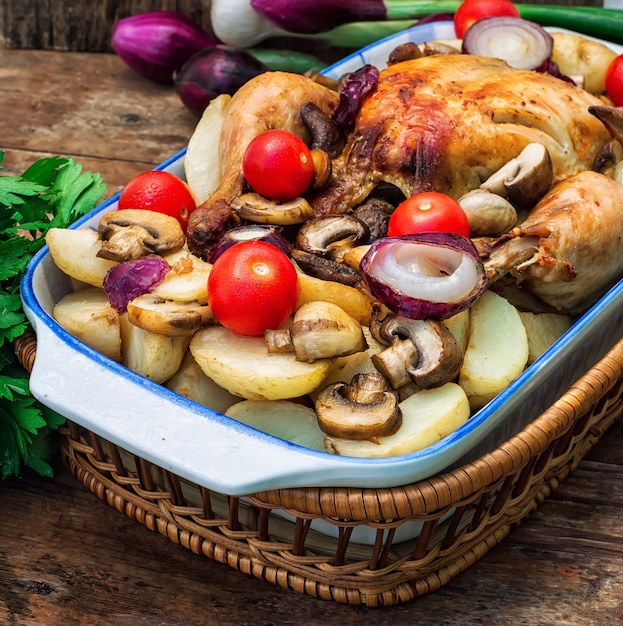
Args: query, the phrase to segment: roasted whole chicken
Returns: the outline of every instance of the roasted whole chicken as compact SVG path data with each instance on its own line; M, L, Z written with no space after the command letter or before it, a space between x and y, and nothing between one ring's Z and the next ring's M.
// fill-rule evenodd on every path
M585 91L555 77L533 71L519 71L496 59L457 54L428 56L395 64L380 72L377 89L364 101L344 151L334 162L332 183L311 202L317 214L345 212L363 201L380 182L393 183L407 197L417 192L433 189L457 198L474 188L519 153L528 143L537 142L544 144L552 159L555 182L592 167L594 159L611 137L604 125L588 111L589 106L603 104L600 100Z
M307 196L316 216L351 213L381 187L391 187L405 197L424 190L440 191L457 198L478 187L531 144L542 144L550 158L551 185L534 208L523 211L522 220L501 236L479 239L478 246L486 266L492 288L521 295L523 308L578 313L587 309L623 272L623 239L620 235L623 212L623 187L607 175L597 172L605 154L621 153L621 113L576 85L548 74L514 69L501 60L462 54L436 54L393 64L380 72L377 86L364 100L340 153L331 160L332 174L326 187ZM243 192L244 184L241 167L245 147L255 135L269 128L287 128L309 140L309 131L301 117L302 107L311 103L329 120L339 101L338 93L303 76L271 71L249 81L230 101L220 147L223 165L222 183L209 199L192 214L187 238L191 251L203 257L224 230L237 220L231 201Z

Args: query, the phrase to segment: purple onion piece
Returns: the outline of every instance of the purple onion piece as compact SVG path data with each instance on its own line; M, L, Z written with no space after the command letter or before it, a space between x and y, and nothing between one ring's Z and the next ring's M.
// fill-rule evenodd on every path
M454 17L454 13L450 12L440 12L431 14L420 19L414 25L420 25L428 23L432 23L444 21L453 21Z
M123 18L114 25L111 37L111 46L117 54L130 68L143 77L156 82L168 84L173 82L174 73L179 70L190 57L200 50L221 43L185 15L172 11L154 11Z
M340 91L340 97L338 105L333 114L333 120L336 125L346 130L351 130L355 123L356 116L366 96L375 89L378 83L379 75L379 69L372 65L366 64L348 76L345 81Z
M423 233L396 237L386 237L375 241L361 261L360 268L363 278L374 297L396 314L412 319L446 319L469 307L485 290L487 282L484 268L477 251L470 239L451 233Z
M124 313L127 309L127 304L136 297L149 293L163 280L170 268L167 262L157 255L151 255L143 258L124 262L112 267L107 273L104 279L103 288L110 303L119 313Z
M534 70L551 58L553 47L553 37L538 24L519 17L502 16L482 18L469 27L464 36L462 46L462 51L468 54L496 58L504 60L513 68L526 70Z
M250 240L260 240L275 246L288 256L290 256L292 245L290 241L281 233L282 229L276 225L247 225L234 228L227 231L210 251L207 260L210 263L214 263L219 256L228 248L237 243Z
M381 21L387 19L387 9L384 0L298 0L294 2L290 0L251 0L251 5L254 10L282 29L290 32L306 34L316 33L331 29L345 23L374 20Z
M175 87L182 102L194 115L201 116L210 101L220 94L227 94L232 95L246 82L257 75L267 71L268 67L246 51L225 45L217 45L202 50L193 55L183 66L175 77Z
M560 71L558 64L554 62L550 57L541 65L534 70L541 73L546 73L551 75L564 81L574 85L578 85L571 77L564 74Z

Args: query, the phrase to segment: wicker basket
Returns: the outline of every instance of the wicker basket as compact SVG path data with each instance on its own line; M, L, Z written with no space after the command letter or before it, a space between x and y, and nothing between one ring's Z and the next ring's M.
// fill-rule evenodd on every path
M226 496L189 482L126 451L70 421L60 431L62 456L69 469L91 492L117 510L185 548L282 587L322 599L355 605L386 606L406 602L443 586L483 556L535 510L573 470L623 411L623 340L619 341L608 353L541 416L495 450L463 466L417 483L386 489L324 488L293 488L256 493L243 498ZM36 337L27 334L16 344L16 353L27 370L31 370L36 351ZM354 528L367 526L376 538L369 546L352 542ZM416 538L397 542L401 525L419 523ZM316 531L319 521L336 532Z

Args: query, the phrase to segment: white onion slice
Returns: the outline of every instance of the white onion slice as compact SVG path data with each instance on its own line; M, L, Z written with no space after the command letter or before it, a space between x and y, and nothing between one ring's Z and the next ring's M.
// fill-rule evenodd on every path
M400 285L400 289L406 296L428 300L432 302L443 302L459 300L469 295L478 279L476 267L472 260L462 252L448 248L442 248L424 244L407 246L397 241L380 249L375 255L376 271L377 277L387 283Z
M364 278L373 295L395 313L414 319L444 319L469 306L484 291L486 280L482 264L475 248L469 239L448 233L426 233L401 237L389 237L375 241L361 262L361 270Z
M538 24L518 17L510 17L504 16L483 18L474 23L465 33L462 46L462 52L469 54L500 59L505 61L513 68L525 70L534 70L540 67L551 58L553 47L553 37Z

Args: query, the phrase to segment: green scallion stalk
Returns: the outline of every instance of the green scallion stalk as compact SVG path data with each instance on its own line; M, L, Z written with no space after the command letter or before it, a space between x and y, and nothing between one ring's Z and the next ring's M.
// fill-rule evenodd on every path
M248 48L248 52L272 71L284 71L301 74L305 74L306 72L317 73L324 69L328 64L312 54L292 50L276 49Z
M374 21L352 22L338 26L330 30L312 35L297 35L310 38L323 40L335 46L359 48L396 33L415 24L418 19L437 13L448 12L455 12L461 2L456 0L385 0L387 11L387 21ZM623 11L598 7L516 4L521 17L545 26L565 28L584 34L617 43L623 43Z

